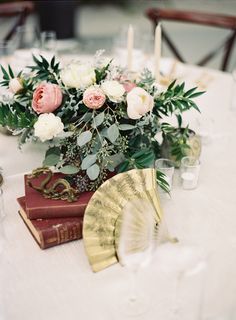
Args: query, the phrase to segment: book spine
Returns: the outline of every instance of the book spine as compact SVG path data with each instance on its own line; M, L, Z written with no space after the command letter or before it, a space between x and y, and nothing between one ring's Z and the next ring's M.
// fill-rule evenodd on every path
M81 221L78 221L74 223L68 223L58 224L47 229L43 230L41 230L39 234L40 238L40 245L41 249L45 249L64 243L74 240L81 239L82 237L82 218Z
M43 208L40 207L36 208L31 208L29 209L26 205L26 210L27 218L30 219L45 219L56 218L77 217L83 217L85 209L86 209L87 203L86 204L82 204L78 206L72 207L71 205L70 207L64 206L55 207Z

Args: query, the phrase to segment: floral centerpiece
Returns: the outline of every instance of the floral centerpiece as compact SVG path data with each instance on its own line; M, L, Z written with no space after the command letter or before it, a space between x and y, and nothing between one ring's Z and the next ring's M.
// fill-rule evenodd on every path
M56 170L69 174L78 190L95 190L106 178L108 172L121 172L134 168L141 168L152 167L155 159L161 157L161 146L160 137L170 136L172 143L172 152L178 161L185 154L187 149L188 127L184 130L181 136L175 134L175 128L166 122L162 122L162 117L176 115L180 127L183 112L192 108L199 109L192 99L201 94L194 88L186 91L184 85L173 82L165 89L156 83L151 72L145 68L140 74L130 73L97 54L93 61L88 63L72 62L62 69L54 56L49 62L42 56L33 58L35 64L29 68L30 72L15 75L11 67L5 68L1 67L3 78L1 85L7 87L13 94L9 99L0 102L0 124L20 133L19 144L39 140L48 144L43 166L54 166ZM166 187L162 174L158 173L157 178L162 187Z

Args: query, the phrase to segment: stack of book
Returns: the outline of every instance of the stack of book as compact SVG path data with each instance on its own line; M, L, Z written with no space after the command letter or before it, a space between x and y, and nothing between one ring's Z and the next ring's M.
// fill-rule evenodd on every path
M50 247L70 241L82 238L83 215L87 205L94 192L85 192L80 195L77 201L73 202L69 202L61 200L46 199L37 191L27 185L25 175L25 196L18 198L17 200L20 206L19 213L25 224L42 250ZM54 180L62 176L56 173L53 177Z

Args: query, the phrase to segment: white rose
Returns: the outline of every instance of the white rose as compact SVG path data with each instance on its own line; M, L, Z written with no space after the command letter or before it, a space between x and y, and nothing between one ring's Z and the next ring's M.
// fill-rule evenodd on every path
M9 88L11 92L15 94L20 92L23 88L22 81L20 78L14 78L10 80L9 83Z
M103 91L112 102L119 102L121 101L123 96L125 92L123 85L122 85L117 81L113 80L111 81L106 81L102 83L101 87Z
M61 74L61 78L63 82L67 87L72 88L83 89L88 87L95 83L96 79L95 71L94 70L90 65L86 64L72 63L62 70Z
M139 87L134 87L127 95L127 111L129 118L133 119L137 119L141 118L144 114L152 110L152 109L154 105L154 100L152 96L146 91L143 89Z
M56 116L52 113L44 113L39 116L37 121L34 125L35 133L34 131L35 136L39 138L42 142L49 140L55 137L64 130L64 126L60 118Z

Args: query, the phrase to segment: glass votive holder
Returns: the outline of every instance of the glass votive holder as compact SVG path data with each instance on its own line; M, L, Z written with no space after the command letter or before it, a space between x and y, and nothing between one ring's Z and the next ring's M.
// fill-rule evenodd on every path
M163 158L161 158L155 161L155 169L161 172L165 175L165 179L169 186L169 192L172 188L172 186L174 171L174 165L173 161Z
M180 170L182 187L187 190L190 189L194 189L197 187L198 183L199 174L200 170L200 162L198 158L188 156L181 159L181 166Z

